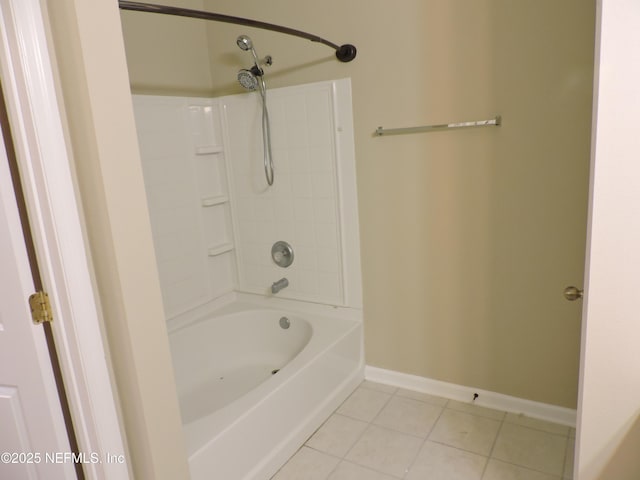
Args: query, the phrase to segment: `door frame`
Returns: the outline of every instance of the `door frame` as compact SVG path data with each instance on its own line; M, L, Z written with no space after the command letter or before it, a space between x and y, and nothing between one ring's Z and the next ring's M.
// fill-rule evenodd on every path
M81 452L96 453L101 457L127 455L118 411L114 385L109 373L108 354L101 329L100 309L91 271L90 258L83 234L81 207L74 184L70 158L57 101L57 94L43 13L39 0L0 0L0 68L29 217L44 287L50 297L55 320L53 332L76 433ZM129 462L115 462L84 464L87 478L103 479L130 479Z

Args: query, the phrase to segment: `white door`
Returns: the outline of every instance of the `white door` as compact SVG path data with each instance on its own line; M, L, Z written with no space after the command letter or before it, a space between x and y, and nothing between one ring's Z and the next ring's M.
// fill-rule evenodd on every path
M27 298L33 291L33 283L9 171L4 143L0 142L0 479L15 480L56 480L77 478L69 455L70 449L42 326L32 324Z
M640 277L640 2L636 0L599 0L595 93L590 218L586 275L587 279L584 312L577 444L578 452L575 478L581 480L607 479L618 480L636 480L640 477Z

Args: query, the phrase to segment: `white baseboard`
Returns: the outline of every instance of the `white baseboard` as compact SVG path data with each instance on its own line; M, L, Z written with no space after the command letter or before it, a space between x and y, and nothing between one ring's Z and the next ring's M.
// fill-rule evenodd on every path
M474 404L503 411L524 415L534 418L568 426L575 428L576 424L576 410L538 402L465 386L445 382L370 366L365 366L365 379L371 381L416 391L464 402L472 402L475 394L479 394Z

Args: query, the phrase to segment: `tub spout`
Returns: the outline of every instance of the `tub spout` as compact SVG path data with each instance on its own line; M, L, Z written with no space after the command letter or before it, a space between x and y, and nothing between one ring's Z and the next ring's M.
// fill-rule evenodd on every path
M272 284L271 289L272 294L276 294L277 293L288 286L289 282L287 278L282 278Z

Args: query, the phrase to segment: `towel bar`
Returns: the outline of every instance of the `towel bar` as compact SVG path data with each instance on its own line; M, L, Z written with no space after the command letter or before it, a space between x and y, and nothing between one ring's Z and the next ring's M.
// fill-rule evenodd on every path
M494 126L499 126L502 122L502 117L498 115L494 118L488 120L484 120L464 122L453 123L401 128L385 129L381 126L376 129L374 133L375 136L402 134L428 132L449 129Z

